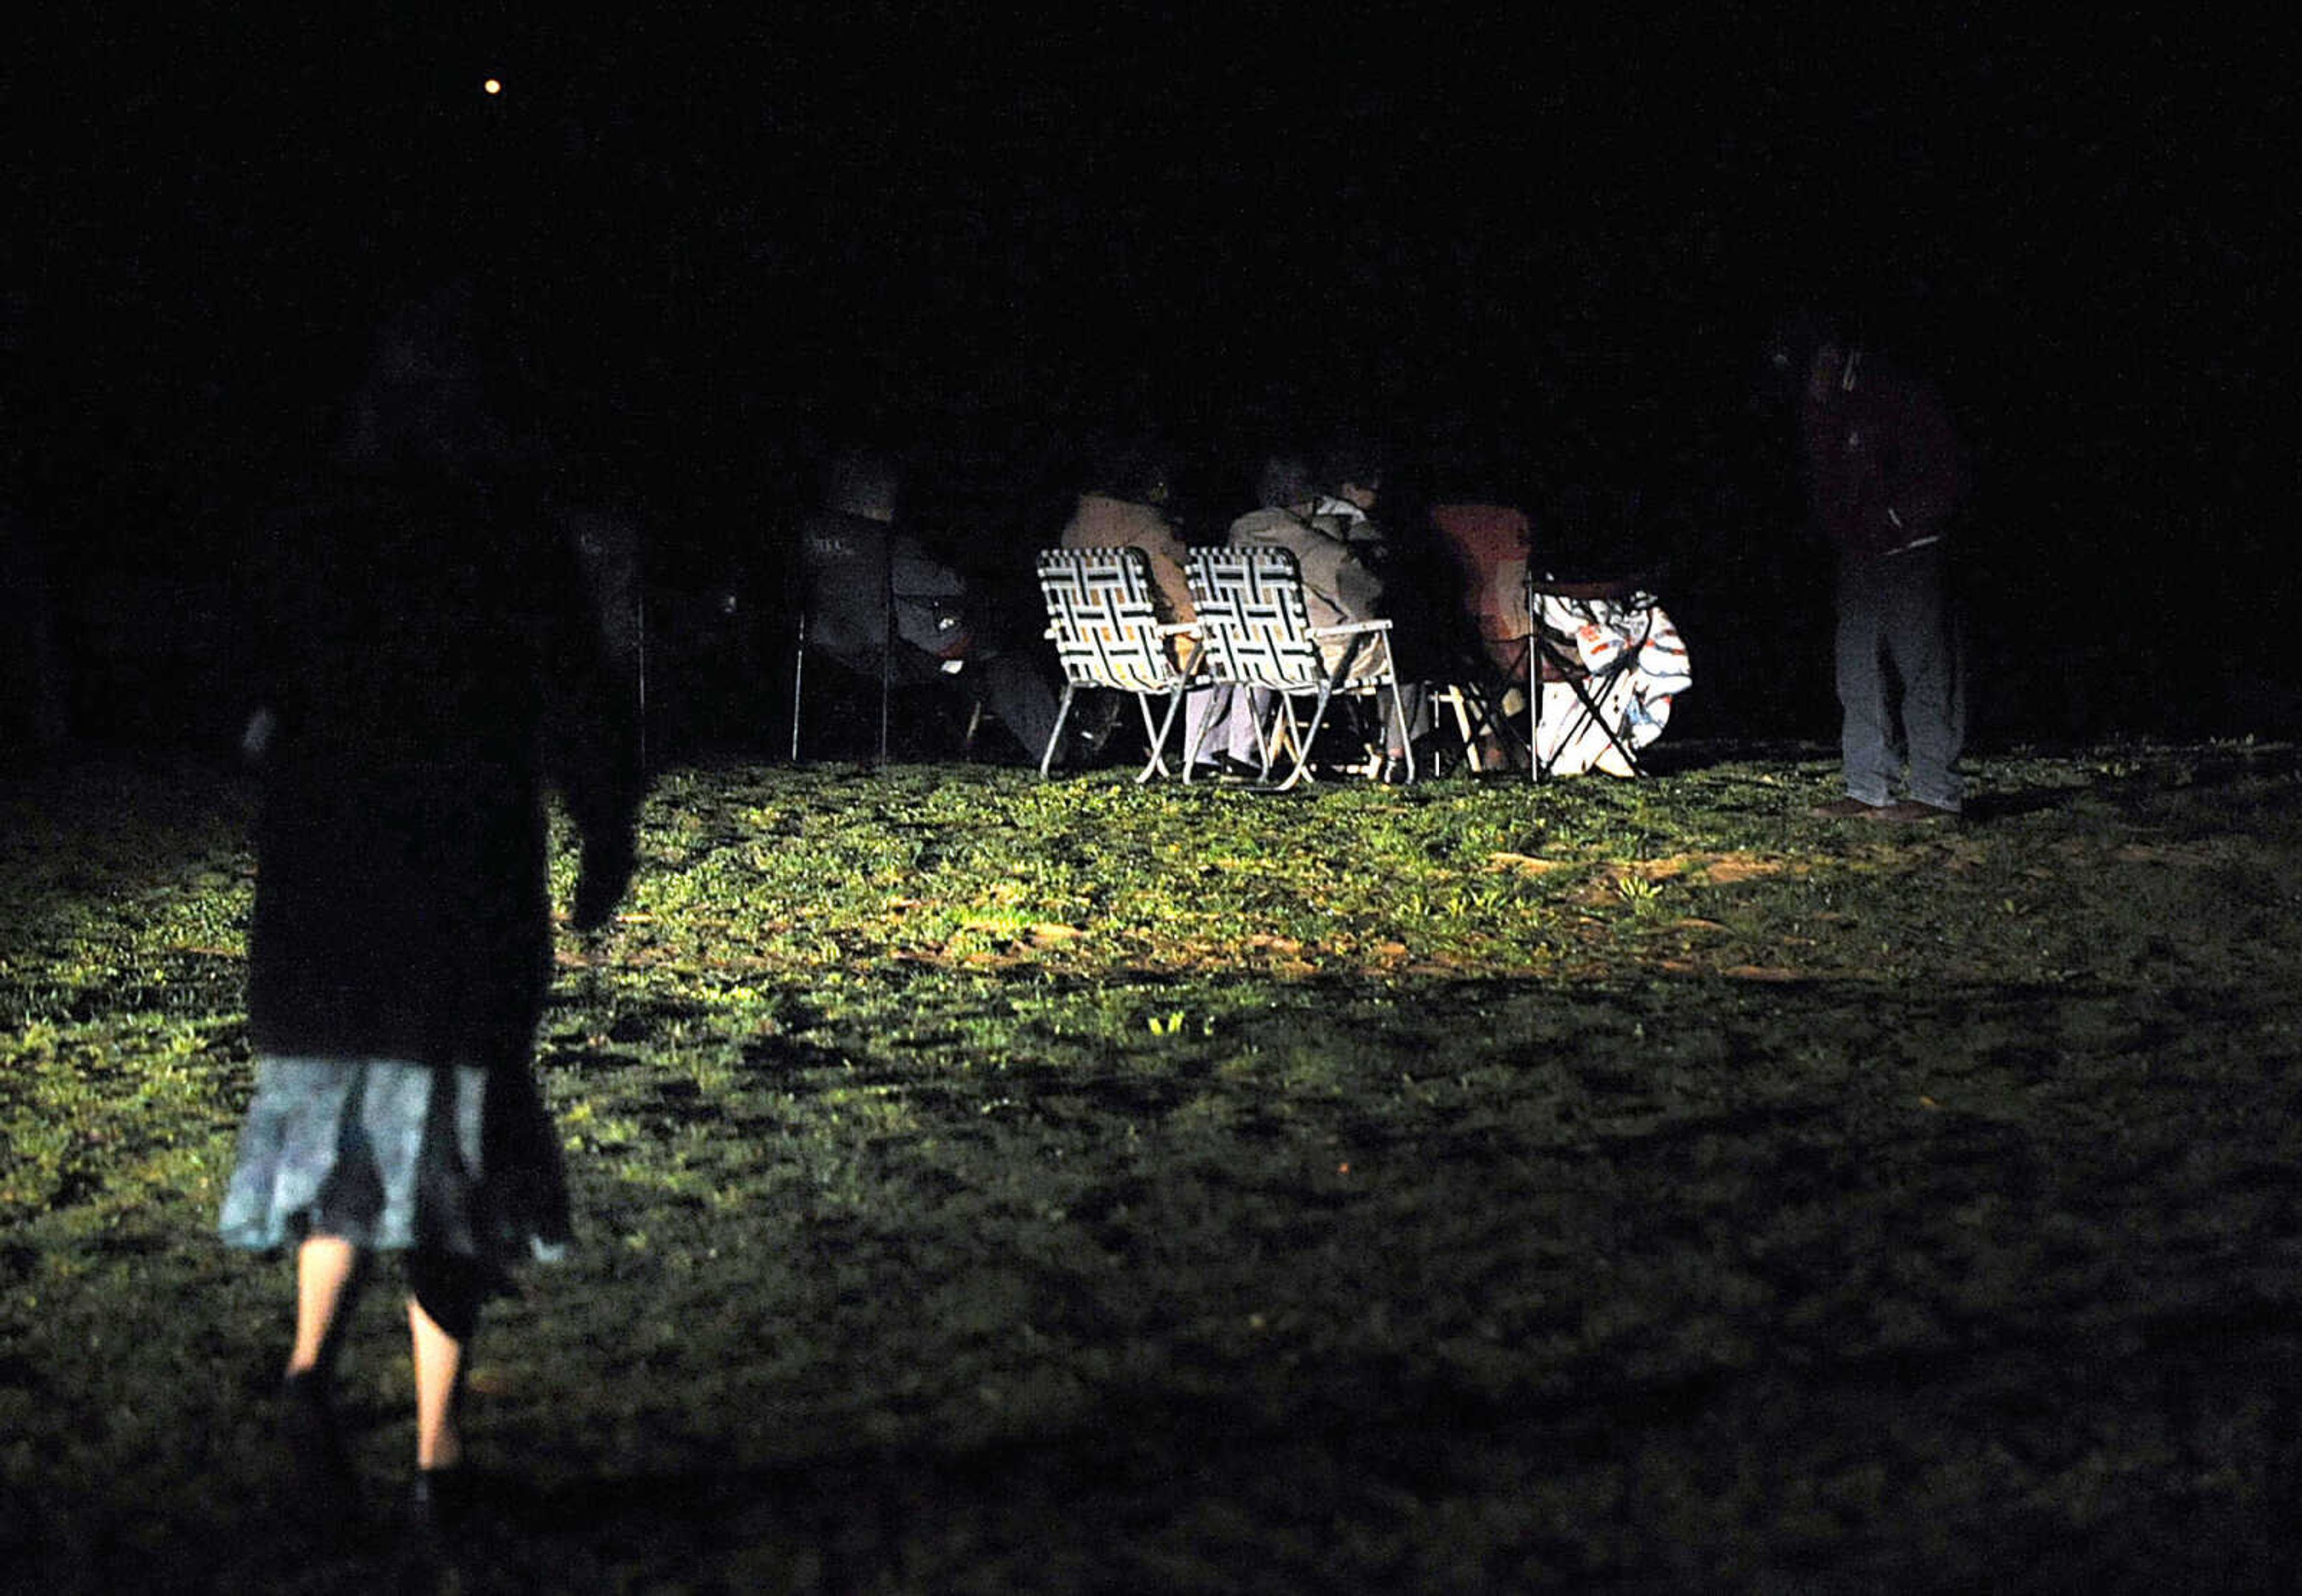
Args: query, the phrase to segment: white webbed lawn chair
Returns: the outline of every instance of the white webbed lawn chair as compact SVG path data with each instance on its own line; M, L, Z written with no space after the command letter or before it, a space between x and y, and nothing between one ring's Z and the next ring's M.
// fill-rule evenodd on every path
M1054 726L1040 762L1040 775L1046 777L1078 691L1082 686L1131 693L1139 705L1150 753L1137 782L1167 773L1163 753L1191 679L1177 663L1173 639L1195 633L1189 624L1167 624L1159 620L1147 557L1136 547L1042 550L1035 564L1050 624L1045 635L1055 643L1065 680ZM1154 718L1153 696L1165 697L1164 717Z
M1239 713L1250 713L1248 694L1261 689L1276 701L1268 716L1256 719L1259 786L1284 791L1306 779L1315 739L1337 695L1378 696L1396 727L1396 743L1406 751L1407 780L1415 779L1414 758L1390 643L1390 620L1374 619L1316 628L1310 625L1298 560L1290 550L1274 548L1224 549L1191 549L1186 569L1197 613L1205 680L1240 689ZM1282 745L1292 751L1293 765L1283 781L1271 782L1272 767ZM1316 699L1307 727L1296 718L1294 700L1304 695ZM1201 752L1195 747L1185 752L1186 774ZM1378 747L1366 772L1372 775L1382 760Z

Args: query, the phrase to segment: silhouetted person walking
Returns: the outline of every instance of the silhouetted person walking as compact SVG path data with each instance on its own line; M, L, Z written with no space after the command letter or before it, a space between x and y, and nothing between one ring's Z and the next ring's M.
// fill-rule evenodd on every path
M575 922L603 925L629 880L640 778L629 701L612 681L572 547L504 477L509 446L484 391L468 295L452 290L389 323L344 424L330 480L273 527L258 611L260 703L246 739L264 774L248 1004L258 1073L219 1229L231 1247L296 1249L296 1327L283 1384L284 1428L303 1483L326 1514L353 1508L353 1482L329 1399L331 1371L365 1260L379 1250L406 1255L415 1382L417 1529L435 1533L461 1497L458 1398L482 1301L515 1261L555 1256L571 1239L559 1146L530 1072L531 1042L551 969L544 789L557 785L584 839Z

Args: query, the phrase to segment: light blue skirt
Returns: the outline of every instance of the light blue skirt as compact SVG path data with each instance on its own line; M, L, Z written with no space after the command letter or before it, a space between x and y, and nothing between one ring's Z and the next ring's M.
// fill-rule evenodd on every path
M532 1079L524 1069L424 1064L389 1059L334 1060L259 1057L256 1088L239 1134L234 1170L218 1223L226 1245L263 1252L323 1235L376 1250L424 1249L461 1255L497 1267L525 1261L553 1262L565 1255L571 1235L565 1178L557 1138Z

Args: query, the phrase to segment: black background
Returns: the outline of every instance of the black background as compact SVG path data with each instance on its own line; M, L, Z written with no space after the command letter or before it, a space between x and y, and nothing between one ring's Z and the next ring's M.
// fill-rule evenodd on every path
M1798 534L1785 421L1751 402L1758 347L1784 310L1817 305L1945 386L1979 454L1984 491L1967 549L1984 739L2288 730L2294 708L2291 447L2270 444L2286 368L2290 38L2127 21L2027 30L1981 12L1794 26L1769 10L1353 12L1240 5L1005 11L854 5L642 11L611 30L484 7L253 29L224 7L31 21L5 71L21 130L5 248L13 502L49 572L86 735L208 735L194 692L248 525L306 466L383 314L453 273L481 272L516 306L521 365L551 401L573 469L642 508L654 581L673 588L754 572L826 448L862 438L913 450L925 518L979 565L1015 567L1055 531L1075 447L1101 425L1157 425L1184 451L1188 530L1209 537L1241 508L1264 451L1338 422L1374 427L1391 449L1395 506L1474 492L1528 504L1558 566L1664 562L1700 678L1684 724L1706 735L1829 735L1824 559Z

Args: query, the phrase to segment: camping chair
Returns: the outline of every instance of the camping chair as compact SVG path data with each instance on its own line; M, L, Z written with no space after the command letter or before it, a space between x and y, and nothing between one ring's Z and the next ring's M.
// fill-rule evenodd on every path
M1049 619L1046 637L1054 643L1065 681L1054 728L1039 764L1043 778L1047 776L1077 692L1082 686L1131 693L1139 707L1150 752L1137 782L1167 772L1163 752L1191 680L1176 663L1172 639L1196 632L1189 624L1164 624L1158 619L1147 561L1140 549L1043 550L1035 563ZM1164 716L1155 719L1152 700L1155 693L1166 698Z
M1206 679L1215 685L1270 693L1277 701L1266 721L1257 719L1258 784L1267 790L1290 790L1307 776L1313 746L1336 695L1370 695L1386 701L1407 759L1407 779L1415 779L1414 756L1390 644L1390 621L1382 618L1320 628L1310 626L1298 560L1287 549L1191 549L1186 569L1197 614ZM1271 783L1271 769L1282 741L1293 751L1293 767L1283 781ZM1296 719L1293 699L1315 694L1315 705L1307 728ZM1332 642L1340 645L1334 666L1328 667L1321 644ZM1186 751L1186 769L1200 754L1197 747ZM1370 772L1381 762L1378 750Z
M1529 575L1528 600L1532 627L1526 662L1530 721L1530 777L1536 784L1550 777L1567 749L1595 730L1620 762L1619 775L1644 775L1634 744L1625 730L1634 671L1658 609L1642 576L1575 582ZM1587 627L1598 633L1596 604L1639 615L1639 631L1618 644L1608 641L1587 650L1577 641Z
M801 525L797 549L802 601L796 625L790 745L792 761L800 762L802 704L810 659L826 659L855 676L878 678L877 764L888 763L891 702L895 689L935 684L962 670L960 658L933 656L904 635L897 622L900 605L934 609L956 643L963 644L967 634L946 594L901 592L897 567L905 562L887 525L865 517L831 513L811 516ZM977 682L964 682L969 703L963 751L970 753L985 710Z
M1495 749L1501 761L1495 769L1515 770L1533 759L1532 749L1506 702L1511 696L1523 693L1533 641L1528 635L1466 637L1449 629L1433 641L1437 653L1423 680L1432 737L1453 743L1467 772L1481 772L1486 750Z
M811 649L853 663L866 658L876 659L879 668L877 762L887 761L889 705L892 689L894 622L890 545L886 529L857 517L811 517L801 526L798 547L802 601L797 617L790 747L792 761L801 759L801 721L807 663Z
M1492 769L1513 771L1532 757L1516 723L1505 708L1508 696L1517 690L1522 661L1515 659L1508 672L1501 675L1464 668L1447 680L1427 683L1427 700L1436 724L1451 725L1466 773L1484 770L1485 750L1490 744L1499 749L1501 762Z
M1428 531L1455 577L1446 630L1440 638L1439 667L1447 679L1430 682L1432 710L1451 711L1452 727L1462 743L1466 769L1481 770L1484 751L1499 755L1503 769L1517 769L1533 757L1505 703L1521 691L1526 677L1530 614L1525 592L1533 526L1526 511L1509 504L1460 500L1432 504L1428 510Z

